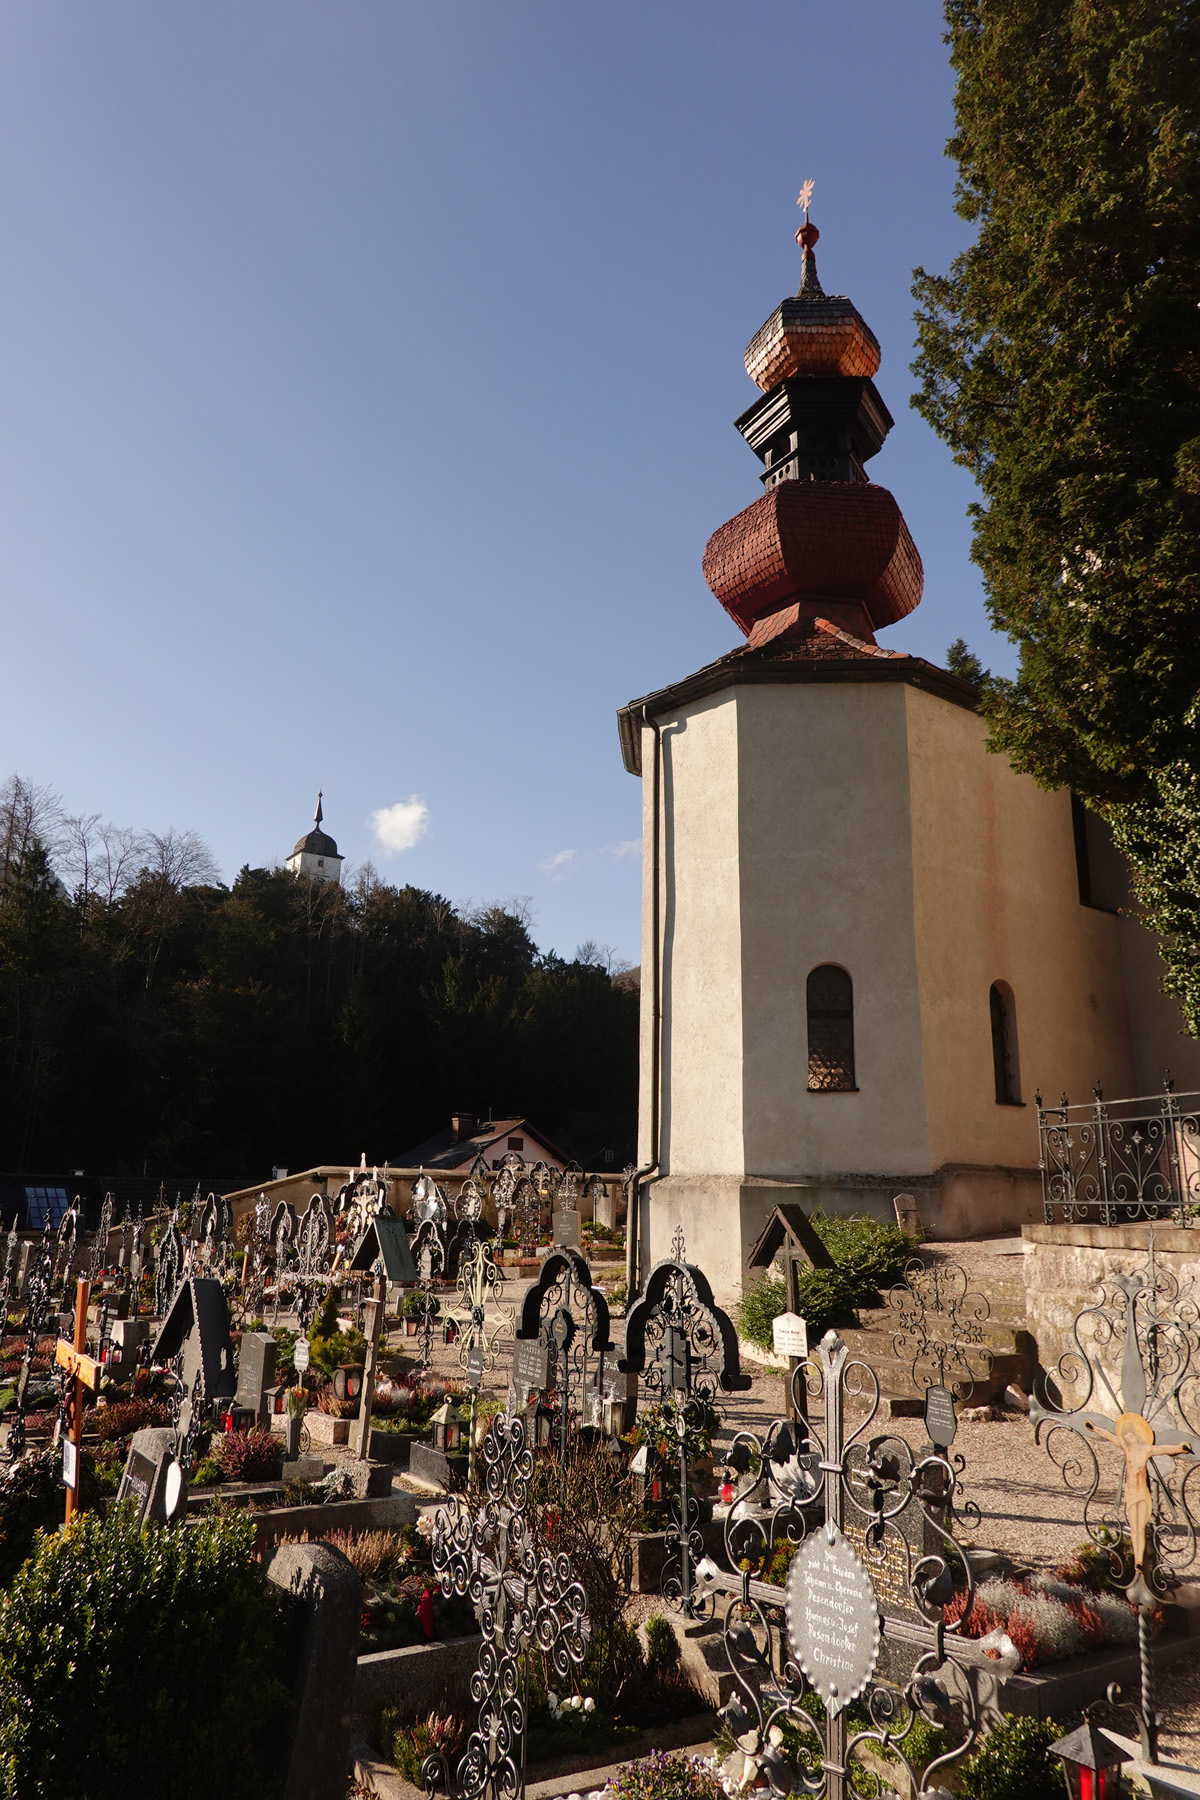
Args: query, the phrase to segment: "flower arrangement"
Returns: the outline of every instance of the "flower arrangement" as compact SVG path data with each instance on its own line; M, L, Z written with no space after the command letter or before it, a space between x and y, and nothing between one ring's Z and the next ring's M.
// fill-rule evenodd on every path
M552 1717L557 1721L563 1719L564 1715L579 1714L584 1719L590 1719L595 1713L596 1709L594 1697L577 1694L560 1699L553 1690L547 1689L547 1705Z
M721 1800L726 1790L712 1760L675 1752L656 1751L646 1758L627 1765L616 1777L611 1790L616 1800Z

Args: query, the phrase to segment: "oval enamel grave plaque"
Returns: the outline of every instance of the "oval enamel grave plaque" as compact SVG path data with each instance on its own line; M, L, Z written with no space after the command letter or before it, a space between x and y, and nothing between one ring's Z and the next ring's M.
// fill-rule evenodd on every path
M831 1525L819 1529L801 1545L792 1561L787 1584L787 1628L792 1653L810 1683L834 1714L850 1704L865 1688L874 1672L880 1647L880 1614L869 1572L841 1531Z

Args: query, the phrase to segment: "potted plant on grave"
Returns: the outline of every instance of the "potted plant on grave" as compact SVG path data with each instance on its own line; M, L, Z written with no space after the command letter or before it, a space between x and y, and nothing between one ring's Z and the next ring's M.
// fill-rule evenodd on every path
M286 1435L287 1455L290 1460L296 1458L300 1454L301 1436L307 1404L307 1393L303 1386L288 1388L286 1395Z
M416 1336L424 1316L425 1296L419 1291L414 1291L405 1299L402 1316L406 1336ZM437 1302L433 1301L436 1309Z

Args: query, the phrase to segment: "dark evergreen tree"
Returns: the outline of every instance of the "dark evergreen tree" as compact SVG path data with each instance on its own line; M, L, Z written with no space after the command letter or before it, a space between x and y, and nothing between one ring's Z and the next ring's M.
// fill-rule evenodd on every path
M920 390L913 401L979 483L973 553L984 575L992 618L1021 648L1016 681L985 680L980 697L996 746L1046 786L1068 785L1111 820L1150 922L1167 936L1168 984L1182 999L1190 1028L1200 1033L1200 798L1200 195L1200 5L1178 0L947 0L948 40L957 77L956 130L948 148L959 164L958 212L978 227L975 241L943 277L917 270Z
M636 1123L638 1000L599 968L539 954L522 917L501 906L464 917L439 896L368 880L349 892L270 871L242 869L232 888L184 885L161 872L144 874L114 901L66 892L36 840L0 887L0 1168L83 1168L115 1174L150 1171L252 1181L275 1161L294 1167L396 1154L445 1125L456 1108L528 1115L581 1161L632 1155Z

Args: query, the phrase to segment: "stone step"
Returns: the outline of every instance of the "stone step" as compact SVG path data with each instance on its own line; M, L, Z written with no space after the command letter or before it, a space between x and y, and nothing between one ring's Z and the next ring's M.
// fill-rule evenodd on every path
M896 1345L897 1332L870 1325L860 1311L863 1322L859 1327L841 1330L840 1334L856 1353L871 1354L903 1361L905 1347ZM1030 1334L1022 1328L1007 1326L984 1327L978 1346L994 1355L1026 1355L1031 1347ZM909 1361L915 1352L915 1347L909 1354ZM935 1334L931 1332L931 1341L935 1341Z
M854 1355L872 1369L885 1395L921 1398L924 1390L913 1377L912 1362L874 1353L869 1344L859 1349L851 1346ZM977 1382L966 1404L983 1404L1000 1393L1011 1383L1020 1386L1028 1385L1030 1366L1027 1357L1013 1353L994 1355L990 1371ZM848 1340L853 1334L848 1332L841 1335Z
M1024 1287L1019 1295L994 1297L984 1295L988 1305L983 1323L1024 1326L1026 1322L1026 1297ZM860 1315L880 1322L891 1321L894 1329L899 1321L899 1315L894 1306L859 1307Z

